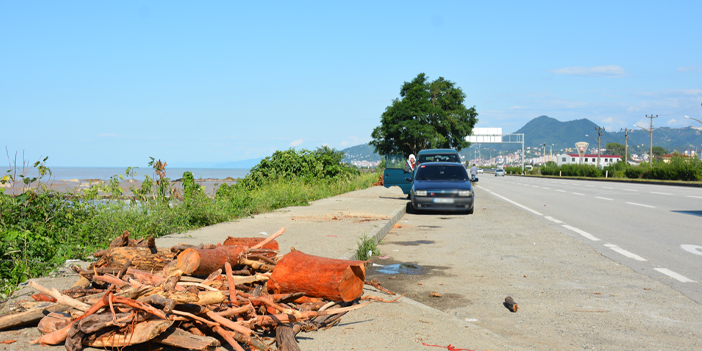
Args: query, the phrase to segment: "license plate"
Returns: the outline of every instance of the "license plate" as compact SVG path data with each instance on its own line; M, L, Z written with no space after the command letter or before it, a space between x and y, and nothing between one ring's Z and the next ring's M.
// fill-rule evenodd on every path
M454 199L452 198L434 198L434 203L454 203Z

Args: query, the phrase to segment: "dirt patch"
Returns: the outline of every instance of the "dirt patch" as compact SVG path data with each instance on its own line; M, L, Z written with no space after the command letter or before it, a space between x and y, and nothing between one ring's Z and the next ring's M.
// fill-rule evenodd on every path
M387 220L390 218L387 216L381 216L369 214L356 214L339 212L335 214L329 214L317 216L291 216L291 220L306 221L322 222L335 221L350 221L354 223L360 223L364 222L377 221Z

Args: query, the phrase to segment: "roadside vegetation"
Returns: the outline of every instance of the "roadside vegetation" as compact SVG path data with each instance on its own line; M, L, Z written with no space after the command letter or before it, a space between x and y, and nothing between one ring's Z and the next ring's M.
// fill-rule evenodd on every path
M127 230L132 238L158 237L270 211L289 206L306 206L312 201L370 187L376 179L376 174L359 172L354 168L341 163L344 153L325 147L313 151L292 149L277 152L261 161L247 176L232 185L222 184L213 196L208 196L197 183L190 172L183 174L182 187L176 188L166 174L166 163L152 158L148 165L154 170L154 177L147 177L140 187L131 187L132 196L125 196L119 185L120 180L134 175L134 168L128 168L124 175L115 175L105 184L93 184L90 188L64 192L52 191L45 185L52 172L46 165L47 159L28 165L14 163L0 181L11 187L0 188L0 298L7 298L19 284L31 278L45 275L69 259L87 259L93 252L107 248L112 239ZM26 176L28 168L34 168L40 176L33 178Z
M599 169L593 165L574 165L574 164L558 166L553 163L534 169L530 174L538 174L550 176L579 177L637 179L659 180L682 181L702 181L702 162L695 157L691 158L685 158L678 155L674 155L669 162L655 162L652 166L645 162L639 165L634 166L621 162ZM514 171L518 174L521 168L517 167Z

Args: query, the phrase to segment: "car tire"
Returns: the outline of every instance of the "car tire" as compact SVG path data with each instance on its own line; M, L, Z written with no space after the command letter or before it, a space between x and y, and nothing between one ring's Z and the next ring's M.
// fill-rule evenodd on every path
M412 202L408 202L406 205L406 213L408 214L412 214L414 211L413 207L411 203Z
M467 214L473 214L474 212L474 208L469 209L471 210L466 211Z

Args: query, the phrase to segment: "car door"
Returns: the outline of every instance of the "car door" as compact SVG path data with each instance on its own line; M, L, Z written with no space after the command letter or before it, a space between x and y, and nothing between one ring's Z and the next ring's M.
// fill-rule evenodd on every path
M384 181L384 185L387 189L393 186L399 186L402 190L404 194L409 194L412 184L404 178L412 178L413 176L412 172L406 172L405 169L407 162L403 156L399 155L386 155L386 166L383 177Z

